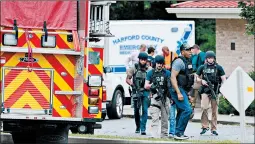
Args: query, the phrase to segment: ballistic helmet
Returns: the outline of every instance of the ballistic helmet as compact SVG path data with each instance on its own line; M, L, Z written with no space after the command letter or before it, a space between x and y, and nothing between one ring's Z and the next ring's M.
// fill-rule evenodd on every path
M164 64L165 61L163 56L161 55L157 55L155 58L155 63Z
M205 55L206 58L212 58L212 56L215 60L216 56L215 53L212 51L207 51Z
M148 54L144 52L140 52L138 56L139 59L142 59L147 60L148 58Z

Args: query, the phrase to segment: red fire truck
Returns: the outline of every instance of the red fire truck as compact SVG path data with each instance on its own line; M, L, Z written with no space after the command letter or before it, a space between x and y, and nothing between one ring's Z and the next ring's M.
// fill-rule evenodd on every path
M89 1L1 1L1 31L0 35L1 57L1 76L0 80L1 88L1 115L0 120L2 124L3 132L11 133L15 143L23 142L26 143L32 142L63 143L68 143L68 133L69 129L74 133L84 133L93 134L95 129L100 129L102 125L97 122L102 122L105 109L104 101L106 100L102 84L103 66L103 48L88 47L90 41L98 40L98 37L103 37L110 36L109 27L109 7L112 2L102 1Z

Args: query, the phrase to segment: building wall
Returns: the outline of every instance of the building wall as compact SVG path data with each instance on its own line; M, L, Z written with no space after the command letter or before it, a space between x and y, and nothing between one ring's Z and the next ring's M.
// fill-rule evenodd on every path
M231 75L232 70L233 72L237 66L240 66L247 72L254 70L254 36L247 36L245 33L245 27L246 21L241 19L217 19L216 22L216 52L217 62L221 65L223 66L227 76ZM235 43L235 50L231 50L231 43Z

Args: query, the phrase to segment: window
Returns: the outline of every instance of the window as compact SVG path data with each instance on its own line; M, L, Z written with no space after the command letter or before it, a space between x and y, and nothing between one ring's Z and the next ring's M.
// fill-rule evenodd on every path
M98 52L89 52L89 57L88 55L89 61L88 59L89 64L94 64L98 65L100 62L100 53Z
M233 41L231 44L231 50L235 50L235 43Z

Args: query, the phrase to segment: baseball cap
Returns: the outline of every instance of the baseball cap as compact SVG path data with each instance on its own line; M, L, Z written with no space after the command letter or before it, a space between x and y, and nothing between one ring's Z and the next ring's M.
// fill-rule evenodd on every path
M190 48L192 49L196 48L200 49L200 47L196 44L195 44Z
M180 48L180 51L186 50L190 50L191 48L187 43L183 43Z

